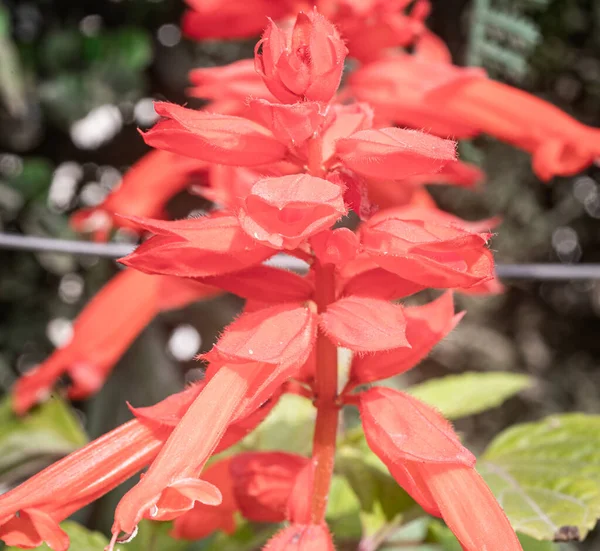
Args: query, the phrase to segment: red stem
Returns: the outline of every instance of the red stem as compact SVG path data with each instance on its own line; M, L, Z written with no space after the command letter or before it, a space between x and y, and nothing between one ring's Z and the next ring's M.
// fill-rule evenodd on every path
M338 382L337 365L337 347L322 333L318 334L316 346L317 359L314 391L315 389L317 414L312 457L315 464L315 469L311 508L311 523L318 524L324 521L334 463L338 422L337 386ZM317 306L319 312L323 312L335 299L335 269L333 265L322 265L316 261L315 266L315 298Z

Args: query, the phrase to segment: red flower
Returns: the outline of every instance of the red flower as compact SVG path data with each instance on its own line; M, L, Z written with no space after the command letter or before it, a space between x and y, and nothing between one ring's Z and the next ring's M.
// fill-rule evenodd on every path
M148 145L211 163L240 166L256 166L274 162L283 158L287 149L265 128L256 123L244 118L187 109L174 104L156 102L155 111L164 118L142 136Z
M226 213L214 213L210 216L169 222L144 219L130 219L140 227L157 234L140 245L134 252L120 260L123 264L144 272L171 275L182 277L204 277L218 275L244 269L261 262L273 254L273 249L258 243L249 237L242 229L236 217Z
M368 444L386 465L396 480L428 513L443 518L466 551L480 551L484 549L491 551L521 551L521 546L504 513L491 492L474 469L475 458L460 443L450 424L431 408L410 396L391 389L373 388L359 395L361 417Z
M282 522L288 518L287 507L298 474L309 461L308 458L284 452L246 452L235 456L231 463L231 472L235 494L240 510L246 519L257 522Z
M191 38L197 39L244 38L259 35L264 28L268 16L278 19L284 16L290 10L291 6L289 0L186 0L191 9L185 13L182 24L184 33Z
M175 519L173 526L172 535L179 539L198 540L206 537L218 529L226 533L231 534L235 532L236 524L234 515L239 509L234 493L233 480L230 471L232 456L212 464L208 467L203 475L203 479L219 488L223 499L218 506L197 503L190 511Z
M6 544L27 548L36 548L45 542L55 551L66 551L69 546L69 538L58 524L74 512L97 499L138 472L152 461L192 402L203 390L202 383L170 397L154 406L134 411L139 418L129 422L106 434L48 467L19 486L0 496L0 537ZM234 444L259 423L270 410L272 405L247 418L242 418L230 427L221 442L217 452Z
M70 219L71 226L78 232L92 232L95 240L106 241L113 226L132 228L127 220L114 215L159 218L164 216L164 208L169 199L189 185L196 174L203 174L207 168L207 163L170 153L166 151L156 150L145 155L127 171L118 187L99 206L78 210Z
M146 325L162 310L182 307L188 303L218 294L218 290L198 283L169 277L152 277L133 270L126 270L114 277L86 306L73 324L73 337L66 346L58 349L42 364L27 373L17 381L13 393L13 407L17 413L23 414L34 404L46 398L57 381L64 374L70 375L69 398L81 400L93 394L101 388L115 364Z
M297 174L288 176L259 180L252 188L239 215L241 227L257 241L268 243L272 247L283 249L294 249L311 236L316 234L329 227L346 213L343 197L343 190L340 186L323 179L304 174Z
M256 69L263 78L267 87L275 97L284 103L293 103L304 100L324 102L329 102L333 97L340 83L347 50L335 27L316 10L306 13L300 12L292 29L282 29L270 20L261 40L256 47ZM257 53L262 47L262 54Z

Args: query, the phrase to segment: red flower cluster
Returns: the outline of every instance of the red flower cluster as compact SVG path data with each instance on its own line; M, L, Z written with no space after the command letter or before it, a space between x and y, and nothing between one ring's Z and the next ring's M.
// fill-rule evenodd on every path
M110 551L121 536L132 537L141 519L175 520L175 535L198 538L215 529L231 530L236 510L253 520L290 522L266 546L267 551L334 549L324 518L334 463L339 410L346 405L359 407L368 444L408 493L430 514L443 517L467 551L521 549L508 520L474 468L475 458L461 444L448 422L428 406L403 393L385 388L358 390L360 386L411 369L461 318L454 313L451 290L426 306L407 308L393 301L425 288L472 289L493 279L493 258L486 247L489 231L433 209L403 208L372 214L367 195L372 186L384 187L422 174L459 170L453 142L411 130L375 126L369 105L334 102L347 49L334 27L317 10L300 14L292 26L268 26L255 60L273 98L250 100L248 117L194 111L166 103L156 105L162 119L143 138L154 147L226 167L209 167L223 187L212 191L221 198L223 209L202 217L170 222L129 217L129 223L154 234L122 262L167 282L175 276L236 293L247 300L245 310L204 357L209 364L204 382L151 408L133 410L137 419L79 450L0 498L0 538L28 549L44 541L56 551L66 550L69 542L57 522L149 464L148 471L117 505ZM311 459L277 452L243 454L205 468L210 458L256 426L291 382L313 400L318 411ZM305 277L261 264L282 250L309 263ZM343 346L355 353L347 386L338 390L337 348ZM338 226L350 209L364 218L357 232Z

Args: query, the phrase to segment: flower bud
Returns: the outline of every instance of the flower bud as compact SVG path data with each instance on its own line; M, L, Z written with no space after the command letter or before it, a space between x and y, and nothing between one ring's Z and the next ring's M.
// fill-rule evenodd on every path
M273 95L284 103L293 103L303 100L329 102L335 94L341 80L347 49L335 27L324 17L316 11L309 13L300 12L292 28L282 29L271 21L255 51L255 59L256 69ZM262 46L262 54L257 52Z

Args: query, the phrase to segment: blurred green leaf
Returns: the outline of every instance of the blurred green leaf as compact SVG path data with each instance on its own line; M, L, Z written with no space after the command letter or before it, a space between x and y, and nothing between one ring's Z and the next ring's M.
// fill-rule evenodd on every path
M332 532L340 539L354 539L359 540L362 533L360 511L360 503L355 493L346 478L338 475L333 475L331 487L328 500L326 518Z
M346 444L341 446L338 450L335 467L337 473L345 478L359 500L361 510L360 515L364 535L371 535L378 531L387 523L415 506L415 502L396 482L391 476L385 466L368 447L364 439L352 445Z
M316 416L316 410L311 401L301 396L290 394L284 394L278 403L262 424L242 441L240 447L244 449L259 450L283 450L308 456L312 448L312 441Z
M6 182L9 186L18 191L28 200L47 191L50 185L53 173L53 164L45 158L39 157L27 157L23 159L22 170L16 175L7 179Z
M88 63L109 67L109 66L123 68L133 71L143 71L152 60L152 45L150 37L145 29L129 27L91 37L86 37L84 44L84 56Z
M87 438L76 416L66 403L57 398L52 398L23 417L16 416L12 411L10 398L6 397L0 403L0 481L7 486L32 473L32 465L38 466L38 462L46 463L63 456L87 443Z
M600 514L600 416L580 414L553 415L540 422L521 424L505 430L489 445L478 465L479 470L500 502L516 530L538 539L565 541L571 539L583 539L594 526Z
M98 532L94 532L89 530L75 522L70 521L66 521L60 524L70 538L70 542L69 551L98 551L103 549L109 542L107 538L102 534ZM50 548L45 544L36 548L42 551L50 551ZM19 551L19 548L13 547L7 547L6 551Z
M462 548L457 539L446 525L441 521L434 519L429 522L428 541L435 542L441 544L443 551L462 551ZM520 542L524 551L558 551L562 548L557 544L547 541L540 541L523 534L517 534Z
M132 540L123 547L123 551L186 551L191 547L191 542L183 540L177 540L171 537L169 533L172 527L172 523L168 522L155 522L147 520L142 520L138 526L138 533Z
M439 410L444 416L450 419L456 419L484 411L498 406L506 400L524 389L532 385L532 379L525 375L508 372L489 372L485 373L467 372L462 374L433 379L406 389L407 392Z

